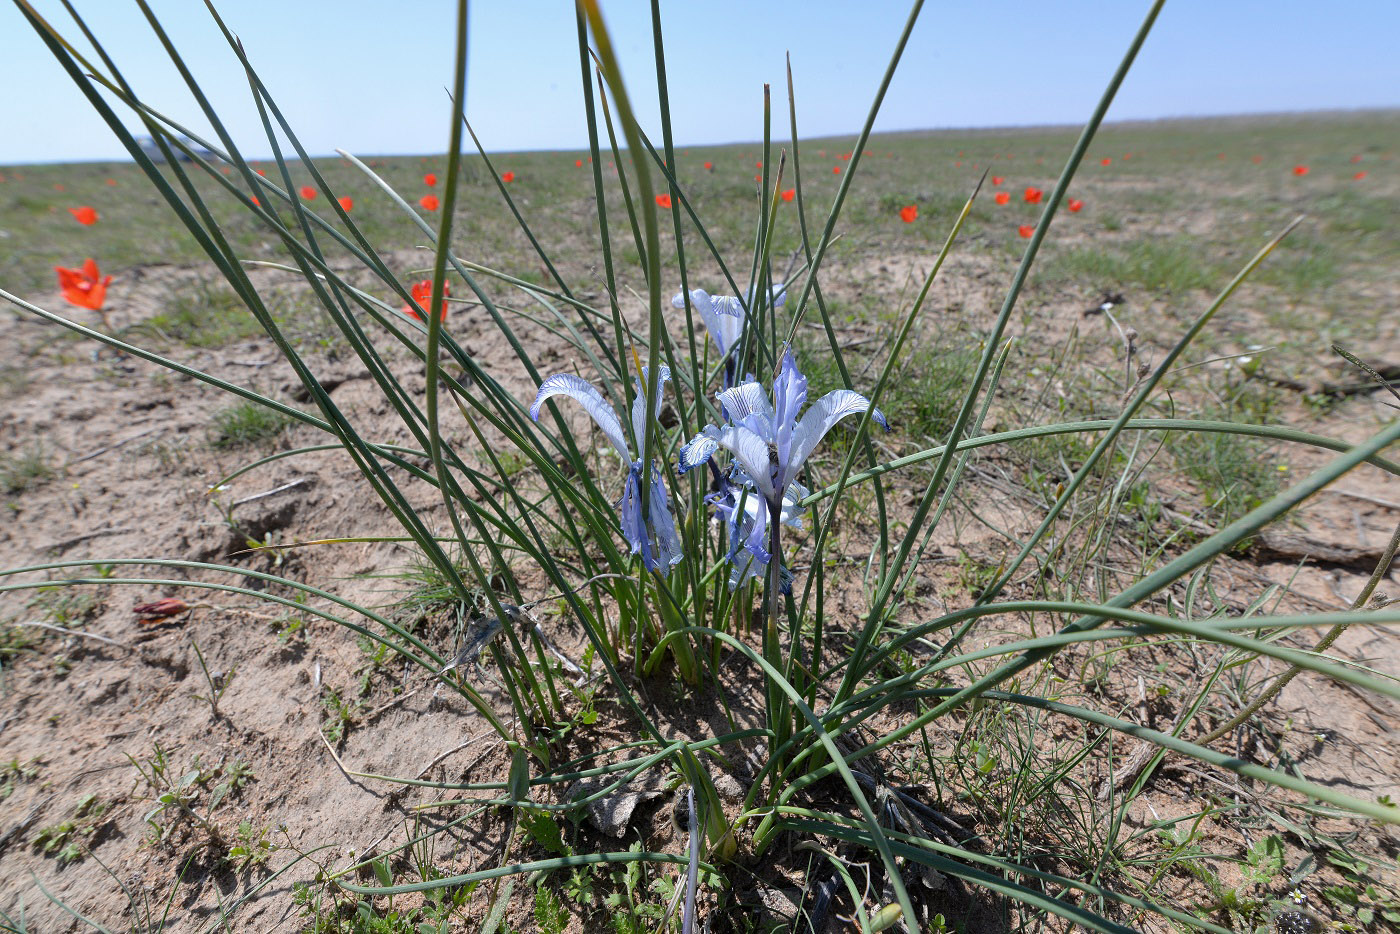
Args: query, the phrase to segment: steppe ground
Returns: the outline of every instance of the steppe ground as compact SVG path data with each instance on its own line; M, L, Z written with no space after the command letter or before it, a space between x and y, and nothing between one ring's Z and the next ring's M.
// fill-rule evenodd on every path
M83 928L39 890L114 930L141 930L169 904L169 931L201 930L237 899L251 896L229 924L241 931L333 929L328 900L316 921L314 873L402 842L418 821L442 822L466 811L417 809L451 794L384 784L341 770L481 782L503 777L510 758L471 712L339 627L250 598L155 583L140 587L97 584L0 594L0 910L44 933ZM1331 347L1338 343L1379 370L1400 364L1400 113L1385 112L1111 125L1096 140L1070 193L1083 210L1059 214L1012 323L1015 345L986 430L1115 415L1139 361L1155 362L1254 252L1298 214L1303 222L1219 315L1159 393L1150 414L1283 424L1355 443L1397 415ZM218 479L266 454L325 441L311 429L264 417L202 383L94 345L9 306L0 314L0 568L84 559L95 567L48 576L114 574L103 559L157 556L224 563L289 576L382 608L451 652L452 622L415 594L415 555L391 542L246 552L247 545L397 533L344 455L328 450L275 461L212 493ZM992 174L926 308L887 408L894 430L877 442L890 458L938 443L1026 243L1017 230L1038 216L1023 190L1051 187L1075 135L1073 129L901 134L872 138L820 282L863 390L957 212L985 169ZM94 257L110 275L109 326L130 342L299 406L309 404L291 371L131 164L0 167L0 287L94 327L97 315L63 305L52 270ZM1396 834L1215 779L1170 756L1139 794L1106 881L1180 901L1227 925L1232 895L1284 891L1301 866L1319 915L1340 917L1346 890L1362 903L1396 910ZM1119 453L1112 473L1136 484L1105 545L1068 574L1103 594L1326 461L1328 451L1233 438L1138 433ZM1400 481L1365 466L1311 502L1291 525L1214 565L1194 614L1256 602L1281 611L1346 608L1400 518ZM1090 443L1066 440L990 451L974 462L970 491L936 535L905 607L906 623L967 603L1039 517ZM1400 720L1395 703L1301 676L1258 720L1215 747L1368 797L1400 797ZM950 748L974 736L992 759L988 775L947 774L932 797L1008 853L1002 807L1018 809L1020 855L1074 874L1105 839L1091 800L1073 820L1065 803L1010 802L1005 773L1080 737L1052 723L971 724L951 733L896 751L914 779L954 760ZM522 213L580 297L603 301L591 177L582 152L493 155ZM1126 656L1075 654L1054 667L1065 696L1169 731L1203 661L1188 643ZM263 267L252 273L340 406L381 442L408 437L296 276ZM747 276L761 147L750 144L678 150L677 175L722 254ZM537 284L550 281L479 159L470 158L454 247L460 256ZM406 282L421 279L430 255L397 209L353 168L331 157L322 170ZM854 495L840 519L845 574L835 575L828 619L859 619L870 498ZM505 820L485 812L421 859L449 875L506 860ZM447 319L454 336L525 401L535 389L479 308L462 300ZM825 216L851 141L804 140L799 167L809 224ZM773 868L739 864L716 925L803 883L798 859ZM578 361L531 320L546 313L510 288L492 284L543 372L572 369ZM577 848L681 848L663 802L649 804L623 843L577 827ZM629 885L654 902L659 888L599 874L593 905L549 882L569 931L605 928L601 894ZM1400 676L1400 635L1356 629L1333 652L1390 677ZM209 183L225 234L251 258L283 259L278 244ZM691 736L709 727L670 681L639 685L662 723ZM204 825L156 812L161 777L195 774ZM394 908L475 928L499 890L485 886L453 908L402 901ZM630 321L643 322L635 247L613 213L622 302ZM442 157L374 159L386 179L414 202ZM597 732L565 741L575 752L626 740L628 727L604 689L586 702L600 713ZM1187 737L1225 720L1253 691L1216 684ZM200 606L166 625L138 625L132 605L176 595ZM506 920L513 930L545 929L533 883L520 879ZM1287 845L1276 874L1261 880L1240 872L1258 839L1275 835ZM1214 816L1174 843L1142 828L1213 801ZM797 340L815 392L832 388L815 329ZM777 269L801 246L794 202L780 205ZM1113 788L1106 757L1084 765L1073 787L1090 799ZM125 568L121 575L229 580L257 590L257 580L191 570ZM891 504L908 514L927 465L891 480ZM692 284L727 292L691 233ZM411 494L429 520L446 528L437 493L423 486ZM422 368L403 353L391 358L412 390L423 391ZM548 620L566 654L583 642L566 618ZM1035 631L1037 620L1006 619L986 641ZM350 930L393 930L382 903ZM534 840L515 841L510 861L546 854ZM80 227L67 209L91 204L100 221ZM506 707L488 673L481 689ZM735 697L754 687L735 673ZM1380 588L1400 594L1395 571Z

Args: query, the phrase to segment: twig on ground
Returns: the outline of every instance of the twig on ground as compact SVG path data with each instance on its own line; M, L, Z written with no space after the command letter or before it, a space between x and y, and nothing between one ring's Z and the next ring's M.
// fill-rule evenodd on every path
M133 441L159 431L163 430L163 426L154 426L122 440L95 450L70 461L70 465L84 462L121 447Z

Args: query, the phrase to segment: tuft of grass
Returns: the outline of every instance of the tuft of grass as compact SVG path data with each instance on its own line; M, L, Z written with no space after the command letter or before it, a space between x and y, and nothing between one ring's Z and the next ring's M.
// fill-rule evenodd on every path
M210 431L211 445L217 449L229 449L267 444L278 438L290 424L290 420L282 414L252 402L243 402L220 410L213 416Z
M1200 491L1203 503L1212 520L1223 527L1263 502L1280 489L1282 472L1276 460L1267 456L1269 446L1258 439L1226 433L1186 432L1171 446L1176 465ZM1243 383L1235 391L1209 408L1203 417L1252 424L1264 424L1270 420L1274 402L1268 393L1253 383Z
M1153 292L1181 293L1218 284L1221 274L1202 256L1198 245L1183 237L1164 240L1143 240L1123 249L1105 249L1098 247L1071 248L1053 257L1047 264L1047 274L1061 278L1090 279L1101 286L1134 284Z
M264 336L262 328L229 286L206 282L200 282L174 292L164 310L146 321L141 327L154 331L168 339L201 348L218 348L240 340Z
M0 490L9 495L22 493L55 475L56 471L43 447L39 442L26 449L9 454L0 454Z

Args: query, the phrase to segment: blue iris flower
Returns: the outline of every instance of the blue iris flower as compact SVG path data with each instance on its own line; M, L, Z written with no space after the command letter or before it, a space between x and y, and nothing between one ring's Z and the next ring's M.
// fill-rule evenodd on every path
M708 463L721 446L732 454L735 468L731 478L722 482L720 491L708 497L731 526L730 560L747 562L736 580L742 583L767 564L772 555L765 537L773 535L768 523L775 515L781 524L796 525L797 504L808 492L796 481L805 463L827 432L842 418L872 409L867 398L851 390L836 390L826 394L802 414L807 397L807 383L789 349L785 349L771 401L760 384L748 381L718 394L728 424L707 426L679 451L679 468L682 473ZM885 417L876 408L871 417L889 431ZM735 548L736 532L743 545Z
M622 498L616 505L620 512L621 531L633 555L641 555L645 568L664 575L683 558L682 547L660 470L654 462L651 474L648 516L649 522L643 522L642 480L643 464L640 455L633 459L621 422L612 406L595 387L585 380L571 374L559 374L544 380L530 409L531 418L538 422L541 405L552 396L565 395L579 402L630 467ZM650 380L648 368L643 368L643 380L639 381L631 415L632 433L639 455L645 448L646 429L645 418L647 401L641 384L651 385L655 396L654 410L659 416L664 385L670 378L669 368L662 365L657 380Z
M723 295L711 295L701 288L690 291L690 301L700 316L716 347L725 368L724 385L727 389L737 382L738 361L735 359L747 319L748 309L752 307L753 288L750 288L749 295L743 302L735 296ZM775 308L781 308L787 297L786 285L777 282L770 288L770 303ZM677 293L671 301L675 309L685 309L685 293Z

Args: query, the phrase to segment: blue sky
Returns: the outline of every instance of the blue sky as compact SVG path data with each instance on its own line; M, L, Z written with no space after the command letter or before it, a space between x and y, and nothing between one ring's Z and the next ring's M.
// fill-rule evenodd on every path
M1113 120L1276 111L1400 106L1399 3L1389 0L1319 3L1282 0L1170 0L1108 117ZM441 152L447 145L453 4L442 0L221 0L220 9L309 150L318 154L341 147L360 154ZM849 134L859 129L909 7L884 0L662 1L674 131L680 146L759 139L763 83L771 83L785 134L785 52L791 52L803 136ZM1149 6L1144 0L965 1L926 4L877 123L877 130L1082 123ZM468 116L489 150L566 149L585 146L573 5L565 0L481 0L471 5ZM11 4L0 4L0 164L121 158L124 152ZM268 152L239 67L199 0L149 0L247 154ZM123 0L74 0L79 10L150 105L204 127L134 3ZM656 128L655 81L648 2L601 0L631 91L650 131ZM64 33L76 33L56 0L33 1Z

